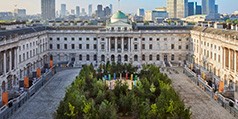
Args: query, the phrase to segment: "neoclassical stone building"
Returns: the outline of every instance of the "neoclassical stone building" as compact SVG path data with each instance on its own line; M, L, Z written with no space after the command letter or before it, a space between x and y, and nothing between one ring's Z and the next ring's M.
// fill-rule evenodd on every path
M1 84L0 92L9 91L15 88L19 88L19 83L26 75L32 80L35 76L36 69L39 68L43 71L48 68L50 59L52 59L55 65L59 65L63 64L78 67L87 64L93 64L94 66L98 66L98 64L109 62L130 63L136 66L140 66L143 64L154 64L160 66L177 66L190 63L194 63L196 67L204 67L204 70L209 70L214 72L216 79L227 81L227 86L230 81L234 82L234 89L237 84L238 78L237 74L238 68L238 61L236 57L238 53L237 43L238 41L237 32L233 31L210 28L187 26L140 26L132 25L125 14L120 11L113 15L106 26L59 26L47 26L24 28L13 30L0 31L0 86Z

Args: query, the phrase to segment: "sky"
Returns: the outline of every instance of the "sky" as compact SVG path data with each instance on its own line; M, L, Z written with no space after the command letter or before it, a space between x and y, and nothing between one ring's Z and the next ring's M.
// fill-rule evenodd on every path
M88 4L93 4L93 10L95 10L97 5L97 4L101 4L104 6L106 6L110 4L113 4L113 11L115 12L119 8L126 13L136 13L137 8L143 8L146 10L151 10L157 7L161 7L166 6L166 0L120 0L120 5L118 5L118 0L56 0L56 10L60 10L60 4L62 4L62 3L67 5L67 10L70 11L71 9L75 9L76 6L80 6L81 8L85 8L87 12L87 8ZM23 8L27 9L27 14L35 14L40 13L41 4L41 0L0 0L0 12L4 11L8 11L12 12L16 8ZM234 11L238 11L238 0L216 0L216 2L219 6L219 12L222 13L233 13ZM189 0L189 2L198 2L198 4L201 4L201 0Z

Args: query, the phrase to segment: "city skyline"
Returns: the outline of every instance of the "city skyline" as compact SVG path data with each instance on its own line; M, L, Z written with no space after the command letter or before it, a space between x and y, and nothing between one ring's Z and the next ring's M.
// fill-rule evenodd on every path
M40 14L41 9L40 4L41 6L40 1L42 0L14 0L8 1L4 0L3 3L5 4L0 4L0 12L7 11L13 12L13 11L15 8L22 9L22 8L27 10L27 14ZM137 0L137 4L133 4L133 1L135 0L121 0L120 7L120 9L127 13L136 13L137 9L139 8L143 8L146 10L151 10L157 7L161 7L166 6L166 0ZM66 4L69 11L76 8L76 6L80 6L81 8L85 8L86 11L88 11L88 5L91 4L93 5L93 13L96 9L96 7L98 4L102 4L104 6L109 6L109 4L113 4L114 8L114 13L117 9L118 11L118 5L117 0L104 0L106 1L98 0L89 0L85 1L75 0L67 1L69 0L56 0L56 10L59 11L60 11L60 5L62 4ZM238 1L230 1L216 0L216 2L219 6L219 12L222 13L233 13L233 12L238 10L238 8L236 8L236 6L238 3ZM189 0L189 2L198 2L201 6L201 0ZM128 6L128 3L130 3L134 5L135 6ZM32 4L37 4L37 6L32 6ZM229 8L225 7L229 4Z

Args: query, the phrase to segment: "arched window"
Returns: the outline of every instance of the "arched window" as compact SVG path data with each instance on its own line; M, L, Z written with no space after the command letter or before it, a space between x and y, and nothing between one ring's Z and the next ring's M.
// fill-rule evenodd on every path
M101 61L104 61L105 63L105 55L101 55Z
M157 55L157 61L161 60L160 59L160 55Z
M91 60L90 59L90 55L87 55L86 58L87 61Z
M134 55L134 61L138 61L138 55Z
M151 55L149 55L149 59L150 61L153 60L153 56Z
M142 57L142 61L145 61L145 55L143 53Z
M126 54L124 57L124 61L128 61L128 56Z

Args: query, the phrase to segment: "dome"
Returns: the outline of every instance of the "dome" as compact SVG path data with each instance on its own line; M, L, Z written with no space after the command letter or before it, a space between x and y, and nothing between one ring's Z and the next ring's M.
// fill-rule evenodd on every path
M119 11L114 14L113 15L111 18L118 19L127 19L127 17L123 12Z
M118 11L112 15L111 19L111 23L113 23L119 21L127 22L127 17L123 12L119 11Z

